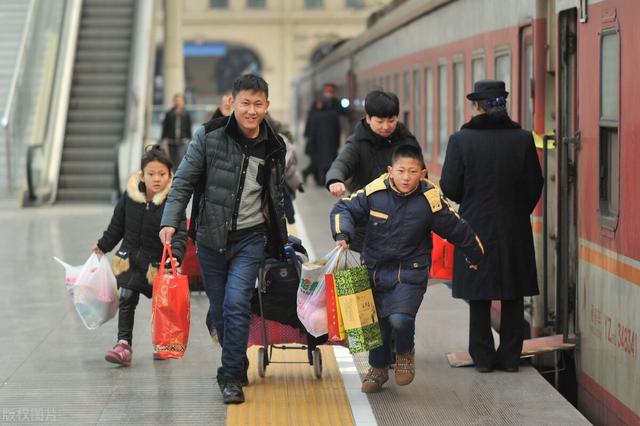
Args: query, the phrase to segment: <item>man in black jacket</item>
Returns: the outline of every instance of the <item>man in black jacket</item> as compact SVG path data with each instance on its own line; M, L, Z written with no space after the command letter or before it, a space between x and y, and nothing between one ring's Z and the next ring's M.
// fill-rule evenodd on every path
M470 308L469 352L479 372L490 372L494 367L513 372L517 371L523 343L524 316L523 297L538 295L536 265L530 216L538 201L544 183L532 135L510 119L506 110L507 93L503 81L484 80L475 83L474 92L468 95L478 113L457 132L450 137L440 182L443 194L460 205L459 213L477 233L485 247L485 255L477 271L469 270L461 253L455 251L453 283L453 297L469 300ZM490 324L491 300L501 300L500 345L496 352Z
M173 106L166 114L162 126L161 145L171 160L174 165L174 169L178 167L185 153L187 145L192 136L192 127L190 115L185 108L184 98L182 94L176 94L173 99Z
M391 165L391 154L398 145L408 144L420 147L415 137L403 124L398 121L399 111L399 100L395 94L376 90L369 93L365 99L365 117L355 126L354 133L350 135L344 148L333 162L326 176L326 187L335 197L342 197L347 189L344 183L351 179L349 189L352 193L365 186L387 171L387 167ZM364 227L359 226L351 242L351 250L361 251L362 243L364 236Z
M267 83L259 76L245 75L234 81L232 92L234 109L232 116L211 120L198 129L176 174L162 220L160 238L169 243L195 187L203 191L195 196L193 210L199 214L195 220L197 249L206 292L210 302L209 314L222 346L222 366L218 369L217 380L225 403L244 403L243 386L248 385L246 349L249 331L250 304L259 267L263 260L266 246L272 257L281 258L286 236L283 205L282 184L286 149L284 143L264 120L269 104Z

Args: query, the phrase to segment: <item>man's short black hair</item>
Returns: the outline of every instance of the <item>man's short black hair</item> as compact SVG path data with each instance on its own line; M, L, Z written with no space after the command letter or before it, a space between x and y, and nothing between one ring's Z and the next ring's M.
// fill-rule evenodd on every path
M247 90L254 92L264 92L268 100L268 85L266 81L262 78L256 75L252 74L246 74L239 77L233 82L232 89L232 96L235 98L237 94L241 91Z
M399 115L399 99L394 93L375 90L367 95L365 99L365 110L366 114L372 117L390 118Z
M414 145L406 144L402 144L393 150L391 158L391 164L394 165L398 159L403 158L409 158L417 160L420 163L421 169L426 169L426 167L421 149Z

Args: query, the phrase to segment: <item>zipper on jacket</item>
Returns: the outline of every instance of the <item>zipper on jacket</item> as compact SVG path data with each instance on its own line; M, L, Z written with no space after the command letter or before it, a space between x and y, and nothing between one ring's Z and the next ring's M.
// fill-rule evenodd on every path
M234 208L232 214L231 220L227 224L227 231L229 232L237 222L237 216L238 216L241 199L241 191L240 187L244 180L246 176L246 171L248 168L248 162L249 158L243 151L239 177L237 180L235 192L232 196L235 197L234 204Z

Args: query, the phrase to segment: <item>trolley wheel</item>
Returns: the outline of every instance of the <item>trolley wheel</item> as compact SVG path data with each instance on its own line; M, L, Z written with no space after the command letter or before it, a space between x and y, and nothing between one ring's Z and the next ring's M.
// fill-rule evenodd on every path
M323 367L322 360L322 355L320 349L317 348L313 350L312 355L314 374L316 378L321 378L322 376Z
M266 368L268 364L267 359L267 355L266 351L264 347L259 347L258 350L257 355L257 359L258 373L261 378L265 378Z

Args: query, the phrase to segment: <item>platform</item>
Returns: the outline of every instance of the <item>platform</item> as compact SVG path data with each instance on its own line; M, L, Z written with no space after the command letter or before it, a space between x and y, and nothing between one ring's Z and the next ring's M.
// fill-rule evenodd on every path
M106 227L112 207L101 205L64 205L20 210L5 202L0 210L0 219L6 226L0 252L3 269L0 332L0 424L33 424L54 423L68 425L106 424L271 425L332 425L515 424L588 424L584 417L557 393L532 367L524 366L518 374L502 373L480 374L469 368L450 368L445 354L466 347L468 312L465 303L451 298L448 287L433 282L430 286L418 316L416 342L416 379L410 386L399 387L390 380L379 394L367 396L359 392L360 378L367 370L366 355L349 356L344 350L323 347L324 371L322 380L316 379L309 365L270 364L265 379L259 379L254 361L250 370L250 386L246 388L247 403L231 407L224 406L214 377L220 355L219 348L211 342L203 323L208 301L203 293L192 293L191 333L187 353L182 360L153 361L149 325L150 302L143 298L140 303L134 331L134 358L131 368L118 367L103 361L104 352L115 343L116 321L111 321L95 331L87 331L79 321L64 288L62 268L51 259L55 255L70 263L81 263L89 256L89 249ZM329 235L327 213L333 201L326 191L310 187L297 200L299 221L296 225L312 253L323 254L333 246ZM304 358L306 354L292 352L275 355Z

